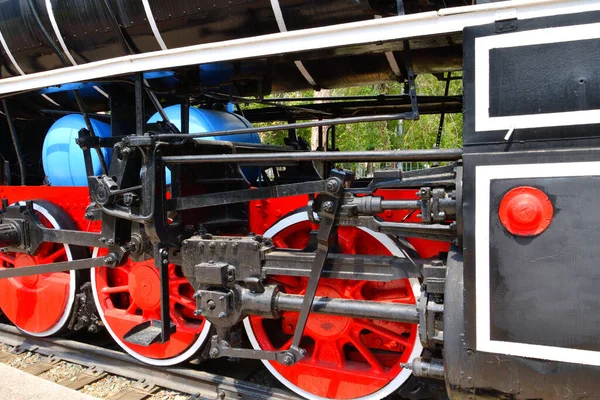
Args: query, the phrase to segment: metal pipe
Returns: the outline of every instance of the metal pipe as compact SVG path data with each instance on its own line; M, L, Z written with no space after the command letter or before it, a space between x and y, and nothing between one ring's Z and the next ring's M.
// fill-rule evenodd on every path
M290 130L305 128L309 128L321 126L331 126L341 124L348 124L366 122L373 122L406 119L413 113L400 113L398 114L387 114L368 116L327 119L315 121L296 123L292 123L281 125L275 125L264 127L254 127L220 131L214 131L209 133L187 134L189 135L177 134L164 134L156 135L157 139L182 138L200 138L218 136L224 136L240 134L246 134L262 132L268 132Z
M16 155L18 164L19 165L21 186L26 186L26 180L25 167L22 152L19 144L15 126L8 107L6 100L2 99L2 102L10 133Z
M400 150L357 152L285 152L273 154L269 153L243 154L192 155L180 156L168 156L162 157L162 161L168 164L199 163L237 163L245 165L280 162L323 161L355 162L374 161L456 161L462 157L462 149L446 149L428 150Z
M310 312L340 316L390 321L408 323L419 323L419 317L416 305L409 304L387 303L371 301L342 299L315 296ZM299 312L303 303L304 296L278 293L275 299L275 308L279 311L294 311Z
M444 380L445 378L444 362L440 359L434 359L428 358L418 357L413 360L413 363L405 364L400 364L405 368L411 369L413 374L418 377L421 377L433 379Z

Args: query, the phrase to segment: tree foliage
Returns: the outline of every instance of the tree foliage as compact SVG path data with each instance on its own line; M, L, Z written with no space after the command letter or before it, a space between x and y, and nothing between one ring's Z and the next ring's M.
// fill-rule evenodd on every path
M435 146L440 119L440 115L421 115L418 121L389 121L343 125L338 125L336 129L336 148L343 151L410 149L429 149ZM376 85L355 87L330 90L330 96L370 96L382 94L397 95L403 93L404 85L400 83L388 83ZM462 147L462 114L446 114L440 144L440 148L451 148ZM444 94L446 81L439 81L432 75L419 75L416 80L417 95L440 96ZM261 134L261 138L264 143L281 145L287 134L284 130L280 132L269 132ZM315 92L311 91L272 95L270 98L297 97L299 102L288 104L293 105L307 103L301 99L313 97ZM462 80L453 80L449 89L449 95L462 95ZM311 128L296 131L298 136L311 143ZM356 165L347 165L343 167L356 169Z

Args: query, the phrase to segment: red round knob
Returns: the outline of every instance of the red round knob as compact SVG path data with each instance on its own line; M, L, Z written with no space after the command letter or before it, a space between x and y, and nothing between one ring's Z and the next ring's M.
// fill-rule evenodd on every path
M499 217L502 224L511 234L518 236L535 236L541 234L550 225L553 215L553 207L547 195L540 190L529 186L522 186L511 189L503 198L499 207Z

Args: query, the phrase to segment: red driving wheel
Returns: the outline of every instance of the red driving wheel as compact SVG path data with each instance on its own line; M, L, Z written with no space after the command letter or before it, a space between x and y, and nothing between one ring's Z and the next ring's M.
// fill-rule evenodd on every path
M304 359L289 368L273 361L264 361L265 365L283 384L304 397L314 399L381 399L398 389L410 376L410 371L402 368L400 364L408 362L421 353L422 348L418 339L417 324L411 324L315 314L311 314L308 319L301 346L308 351ZM338 298L414 304L419 293L419 280L402 279L390 282L375 282L337 279L321 279L316 295ZM298 312L284 312L280 320L271 320L253 316L245 320L246 330L254 349L281 350L290 346L298 316ZM337 232L340 251L346 254L395 255L402 257L402 253L390 237L365 229L350 227L340 227ZM298 212L283 219L266 232L265 236L272 237L275 245L281 248L304 249L309 242L310 232L318 229L306 218L306 212ZM268 281L280 285L283 291L292 294L303 294L307 284L307 277L273 276Z
M44 337L59 333L65 329L73 312L73 305L77 291L82 282L82 272L73 271L51 273L0 279L0 307L9 320L19 329L32 336ZM0 269L11 268L17 268L72 260L85 257L88 252L83 248L55 243L43 243L34 254L5 252L0 254ZM54 204L44 201L34 202L33 207L37 214L41 223L48 228L76 229L75 224L64 211Z
M160 320L160 281L158 271L154 265L154 259L138 262L134 262L128 259L125 265L115 268L100 267L92 269L92 284L94 296L98 310L105 325L113 338L124 350L137 359L150 364L163 366L172 365L186 361L196 354L206 341L210 328L210 323L200 316L193 316L197 305L193 298L194 290L182 273L180 267L174 264L169 264L169 291L171 320L176 326L176 331L166 343L155 343L147 347L133 344L124 340L124 335L137 325L152 320ZM99 254L106 253L103 249Z

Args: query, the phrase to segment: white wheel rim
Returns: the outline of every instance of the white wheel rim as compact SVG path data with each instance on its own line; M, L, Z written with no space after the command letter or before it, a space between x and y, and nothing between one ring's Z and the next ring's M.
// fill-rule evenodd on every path
M76 271L72 270L69 273L70 277L69 290L69 297L64 312L58 322L51 328L42 332L33 332L22 329L17 326L18 329L28 335L36 337L47 337L52 335L64 328L70 318L74 302L77 287L76 276ZM46 208L43 207L36 203L33 203L33 209L38 212L51 223L53 228L60 228L59 224ZM68 262L73 260L73 258L69 245L64 244L64 245ZM20 205L25 205L24 201L17 203Z
M372 394L352 399L355 400L379 400L391 394L403 385L413 373L409 369L403 368L401 372L391 381L387 385ZM271 238L288 227L300 222L309 221L308 216L306 212L298 212L287 217L279 221L265 232L263 236ZM315 395L300 388L292 383L280 374L271 364L268 360L261 360L265 366L277 379L289 389L298 394L310 400L328 400L328 398ZM387 235L362 227L358 228L362 230L376 239L394 256L404 258L404 254L392 239ZM244 327L252 347L256 350L262 349L252 329L249 318L244 318ZM409 365L417 357L421 355L423 347L416 336L415 344L407 362ZM421 294L419 280L415 278L409 278L411 289L416 300Z
M105 327L111 336L120 347L130 355L138 360L151 365L160 366L172 366L186 361L193 357L200 349L204 344L209 334L211 325L207 319L205 322L204 327L200 333L198 338L186 351L175 357L164 359L156 359L147 357L137 353L128 347L113 331L107 321L97 293L96 284L96 268L91 268L91 282L93 295L96 307ZM94 247L93 257L97 256L99 249Z

